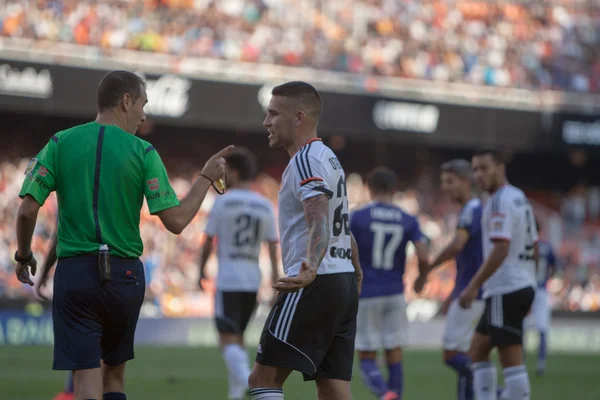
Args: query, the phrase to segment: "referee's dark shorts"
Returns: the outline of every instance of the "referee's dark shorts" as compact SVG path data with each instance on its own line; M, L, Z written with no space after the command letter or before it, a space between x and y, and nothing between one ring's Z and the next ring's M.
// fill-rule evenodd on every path
M54 357L53 370L76 370L98 368L102 359L106 365L116 366L134 358L133 342L136 327L145 292L145 280L143 264L138 258L122 258L111 256L111 281L101 284L98 266L97 255L85 255L59 259L54 278L53 313L54 337Z

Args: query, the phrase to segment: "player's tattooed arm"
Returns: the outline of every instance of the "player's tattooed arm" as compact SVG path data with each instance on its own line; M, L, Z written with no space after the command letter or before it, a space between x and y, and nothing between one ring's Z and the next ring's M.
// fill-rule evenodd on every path
M303 203L305 218L309 228L309 237L307 259L309 265L317 269L325 256L329 242L330 231L329 226L329 210L328 197L325 195L318 195L305 200Z

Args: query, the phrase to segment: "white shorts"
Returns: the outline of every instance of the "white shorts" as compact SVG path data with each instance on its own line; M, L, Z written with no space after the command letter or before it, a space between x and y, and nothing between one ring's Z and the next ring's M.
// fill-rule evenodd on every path
M481 300L475 300L472 304L470 308L466 309L461 308L456 299L451 302L447 315L445 330L443 337L443 346L444 350L463 352L464 353L468 352L470 347L472 336L484 310L485 306L485 302Z
M526 328L534 328L541 332L548 332L550 327L551 311L549 301L549 296L547 290L544 288L537 288L532 306L531 314L526 319L524 323Z
M406 309L407 305L403 294L396 295L360 299L357 321L357 332L355 344L356 349L360 351L376 351L380 349L392 349L400 347L405 347L408 343L408 321Z

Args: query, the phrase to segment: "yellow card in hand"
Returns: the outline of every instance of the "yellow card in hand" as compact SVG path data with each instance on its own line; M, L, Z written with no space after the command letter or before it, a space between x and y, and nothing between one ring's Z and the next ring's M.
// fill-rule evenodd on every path
M225 191L225 183L223 179L222 178L218 178L214 183L216 187L219 191Z

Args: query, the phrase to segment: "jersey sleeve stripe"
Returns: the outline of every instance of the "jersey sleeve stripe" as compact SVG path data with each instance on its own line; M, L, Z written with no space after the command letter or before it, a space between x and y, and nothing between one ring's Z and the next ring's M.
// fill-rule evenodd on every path
M494 196L492 206L492 211L495 215L495 213L500 213L501 200L501 196L503 195L505 191L505 187L503 187L498 190Z
M155 150L155 147L151 145L152 146L147 147L145 151L145 153L149 153L151 151Z
M311 182L316 181L325 181L322 178L318 177L309 177L311 178L304 179L304 180L300 182L300 186L303 186Z
M309 157L308 157L310 149L312 145L312 140L306 147L306 151L303 153L304 157L308 170L308 172L309 176L313 176L312 169L311 169Z
M494 234L490 235L490 239L495 240L493 239L499 240L503 240L510 241L510 238L503 235L492 235Z
M301 180L305 180L309 177L305 169L301 163L301 155L304 150L305 149L301 149L299 154L298 154L294 157L297 169L300 176Z
M54 134L51 138L56 144L58 141L58 137L55 135Z
M313 190L318 191L324 193L330 200L333 196L333 192L331 190L327 189L323 186L318 186L313 189Z

